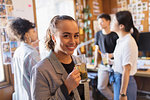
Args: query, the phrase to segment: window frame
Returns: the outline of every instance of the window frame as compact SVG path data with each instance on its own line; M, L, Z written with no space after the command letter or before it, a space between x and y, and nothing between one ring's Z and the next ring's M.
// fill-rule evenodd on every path
M12 76L13 78L11 68L11 64L3 64L3 61L2 62L2 66L0 67L3 67L4 71L4 81L0 82L0 89L6 87L6 86L10 86L12 84L13 80ZM3 58L2 45L1 42L2 44L1 37L1 32L0 35L0 51L1 57L0 55L2 61L3 59L2 56Z
M4 70L4 74L5 80L2 82L0 82L0 88L7 87L5 86L10 86L12 83L12 75L11 68L11 64L7 64L9 65L3 65Z

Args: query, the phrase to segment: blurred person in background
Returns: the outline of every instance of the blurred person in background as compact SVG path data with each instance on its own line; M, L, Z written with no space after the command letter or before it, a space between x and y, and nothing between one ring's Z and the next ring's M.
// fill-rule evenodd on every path
M98 67L98 54L100 50L101 54L102 59L103 59L103 55L108 56L110 60L112 58L113 58L112 54L114 51L116 45L116 41L118 38L117 34L116 33L111 31L110 29L110 25L111 19L110 15L106 14L102 14L98 16L98 22L100 26L101 30L96 33L95 38L95 48L96 46L95 53L95 62L94 64L95 68ZM109 100L113 100L113 95L112 91L108 88L109 76L109 72L111 68L112 65L108 64L107 66L103 61L105 60L102 60L98 70L98 83L97 87L100 92Z
M134 76L137 71L138 50L137 43L136 43L138 34L139 34L133 23L133 21L131 13L128 11L120 11L115 14L112 24L112 30L116 32L118 34L119 38L117 41L117 44L114 53L114 64L113 68L114 72L114 81L113 85L114 89L114 100L136 100L137 94L137 87L136 82L134 78ZM133 30L133 34L131 31L131 30ZM130 34L132 33L132 35Z
M28 20L20 18L16 18L9 22L7 26L7 32L9 37L11 41L17 41L21 42L19 47L16 49L14 54L12 64L13 62L14 74L14 86L15 92L14 96L15 100L31 100L30 83L30 76L32 67L40 60L40 57L38 51L33 47L36 46L37 46L38 37L37 33L35 29L35 25L31 22Z

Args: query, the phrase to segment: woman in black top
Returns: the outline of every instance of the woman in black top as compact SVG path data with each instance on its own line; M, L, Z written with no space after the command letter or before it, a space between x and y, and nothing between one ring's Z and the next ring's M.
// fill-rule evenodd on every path
M76 57L72 55L75 49L79 43L79 33L78 26L76 22L72 17L63 15L65 16L55 16L51 21L49 27L47 31L47 38L46 45L50 52L48 56L37 64L32 70L32 81L31 83L32 87L31 92L32 96L32 100L81 100L77 88L81 79L80 75L79 70L78 70L74 68L74 64L81 63L81 61Z

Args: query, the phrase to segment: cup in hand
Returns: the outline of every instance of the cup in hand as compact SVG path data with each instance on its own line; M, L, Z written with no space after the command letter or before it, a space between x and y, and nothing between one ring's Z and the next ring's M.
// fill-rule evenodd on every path
M79 63L75 65L75 68L79 70L81 78L81 81L86 81L88 78L87 73L86 64L84 63Z
M108 65L109 61L108 53L103 53L102 55L101 53L103 63L104 65Z

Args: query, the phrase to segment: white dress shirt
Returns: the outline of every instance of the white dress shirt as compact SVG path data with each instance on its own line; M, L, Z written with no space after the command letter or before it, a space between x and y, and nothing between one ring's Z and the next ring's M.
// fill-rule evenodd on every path
M114 52L114 67L113 65L114 72L117 72L122 74L123 72L123 67L128 64L130 64L131 65L131 69L130 73L131 77L133 75L137 72L137 66L138 52L138 48L136 43L134 39L131 35L132 34L128 34L126 35L122 38L117 40L117 44Z
M33 66L40 60L40 56L36 49L35 49L29 45L25 43L22 42L21 44L16 50L14 54L13 61L14 77L14 81L15 79L14 84L15 92L14 95L13 93L15 100L31 100L30 91L30 73Z

